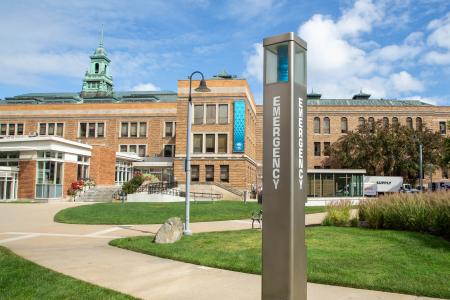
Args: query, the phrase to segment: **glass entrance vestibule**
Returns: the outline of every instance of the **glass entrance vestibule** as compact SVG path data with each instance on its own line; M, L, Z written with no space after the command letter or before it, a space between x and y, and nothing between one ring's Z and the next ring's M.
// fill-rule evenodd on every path
M18 173L19 169L16 167L8 167L0 166L0 201L12 201L17 200L18 186Z
M332 169L313 169L308 171L308 197L320 198L335 197L363 197L363 177L366 172L362 170Z

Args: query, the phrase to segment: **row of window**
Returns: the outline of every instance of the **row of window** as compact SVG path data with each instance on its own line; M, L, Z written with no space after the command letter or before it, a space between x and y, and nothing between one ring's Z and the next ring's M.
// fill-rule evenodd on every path
M197 133L193 135L193 153L228 153L228 134L213 134Z
M24 133L24 124L22 123L4 123L0 124L0 136L8 136L23 135Z
M126 144L123 144L119 146L119 152L124 152L135 153L140 157L145 157L147 154L147 145ZM175 145L171 144L166 144L168 145L164 145L163 154L164 157L174 157L175 155Z
M329 142L323 142L323 156L330 156L331 148L331 143ZM321 142L314 142L314 156L320 156L322 155L322 151Z
M330 134L331 130L330 119L329 117L323 117L323 134ZM321 120L319 117L315 117L313 122L314 128L314 134L320 134L322 128L321 124ZM340 123L341 133L348 133L348 120L346 117L342 117ZM423 125L421 117L416 117L416 129L421 130ZM406 117L406 126L413 129L413 119L410 117ZM382 122L385 129L389 127L389 117L383 117ZM365 126L367 120L363 117L359 117L358 122L358 126ZM369 128L374 128L375 123L375 119L369 116L368 121ZM445 134L445 130L446 126L445 122L440 122L440 133ZM399 126L399 119L396 117L392 117L392 126ZM443 127L441 127L441 123L443 123Z
M229 165L220 165L220 181L223 182L229 182ZM214 181L214 165L205 165L205 181L211 182ZM200 181L200 166L198 165L191 165L191 181L196 182Z
M39 135L45 135L58 136L63 137L64 125L64 123L40 123L39 126Z
M195 104L194 107L194 117L193 124L229 124L228 112L229 108L228 109L228 104Z

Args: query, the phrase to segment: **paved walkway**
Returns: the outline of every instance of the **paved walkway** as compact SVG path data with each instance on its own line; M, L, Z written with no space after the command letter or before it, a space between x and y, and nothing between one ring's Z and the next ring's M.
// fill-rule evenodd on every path
M73 277L144 299L158 300L173 299L182 300L186 299L207 300L260 299L261 280L259 276L199 266L141 254L108 246L108 241L114 238L155 233L160 225L113 226L109 225L74 225L54 223L52 218L56 212L64 208L81 204L67 203L51 203L49 204L0 204L0 245L8 247L16 253L41 265ZM308 284L308 300L334 299L339 300L351 300L355 299L373 300L377 299L398 300L432 299L428 298L315 284ZM193 232L246 229L251 227L251 222L244 220L192 223ZM324 214L307 215L306 221L308 224L320 222Z

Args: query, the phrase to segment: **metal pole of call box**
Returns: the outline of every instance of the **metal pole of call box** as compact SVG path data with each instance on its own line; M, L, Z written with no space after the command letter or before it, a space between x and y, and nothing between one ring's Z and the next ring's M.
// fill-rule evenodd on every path
M262 238L262 300L306 300L307 296L305 229L304 207L307 200L306 184L307 174L307 125L306 102L306 42L291 32L264 39L264 72L263 175L263 208L264 216Z

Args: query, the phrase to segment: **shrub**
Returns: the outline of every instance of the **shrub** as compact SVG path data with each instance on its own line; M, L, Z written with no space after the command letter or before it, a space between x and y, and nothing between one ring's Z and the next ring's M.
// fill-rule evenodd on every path
M367 199L360 202L359 209L359 219L367 224L368 228L380 228L415 231L422 232L428 232L448 237L450 237L450 193L446 192L435 192L433 193L407 194L398 193L386 195L377 199Z
M327 204L326 208L327 214L325 218L322 223L322 225L329 226L348 226L349 224L350 214L352 202L349 200L341 200L337 201L333 201Z
M126 193L127 194L131 194L136 192L136 191L141 185L144 182L145 178L140 174L135 174L135 175L132 179L125 183L122 187L122 191Z

